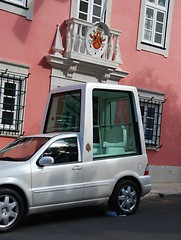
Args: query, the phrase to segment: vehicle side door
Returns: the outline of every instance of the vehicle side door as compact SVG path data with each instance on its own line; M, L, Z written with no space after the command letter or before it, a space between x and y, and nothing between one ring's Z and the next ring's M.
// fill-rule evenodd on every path
M80 150L78 136L68 137L60 138L51 143L44 152L42 156L51 156L54 160L54 164L47 166L38 166L38 162L32 166L32 192L33 196L34 206L36 206L67 203L77 201L81 201L83 196L83 169L81 160L80 155Z

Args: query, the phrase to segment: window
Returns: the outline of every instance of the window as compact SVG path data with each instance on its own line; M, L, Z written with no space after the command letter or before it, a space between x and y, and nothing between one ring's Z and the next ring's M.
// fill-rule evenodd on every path
M3 134L21 135L22 131L23 117L24 113L25 93L24 87L26 80L25 82L25 78L18 77L14 76L12 76L9 74L5 74L1 73L0 78L0 132Z
M76 132L79 131L80 127L80 123L81 97L81 92L82 91L78 90L77 91L73 91L62 93L60 93L52 95L48 112L48 115L47 120L45 126L44 132L59 132L72 131Z
M106 4L106 1L102 0L80 0L79 7L79 11L78 18L87 21L92 22L92 23L101 21L102 20L103 22L104 16L104 11L103 13L104 8L104 4Z
M28 0L3 0L6 2L12 3L22 6L26 7L27 1Z
M47 150L45 151L43 155L46 156L50 156L54 158L54 162L55 164L64 163L78 162L78 149L77 138L75 137L66 138L57 140L49 146Z
M72 0L71 3L71 17L72 17L84 20L88 22L94 23L97 22L104 22L109 25L110 23L111 16L111 12L112 0Z
M96 88L93 92L93 157L96 158L111 156L127 155L134 154L140 154L140 143L138 133L138 129L134 130L137 125L133 106L132 97L131 93L109 90L96 90Z
M0 3L0 9L17 14L25 17L30 20L32 20L33 16L34 0L2 0Z
M168 51L170 34L171 22L173 7L173 1L167 0L142 0L141 8L140 21L138 39L137 49L140 50L142 49L159 53L164 55L165 57L168 56Z
M161 125L162 115L164 99L163 100L163 95L153 94L152 93L152 98L150 95L151 93L146 96L146 94L140 96L140 104L142 119L145 137L145 143L147 148L155 149L159 149L160 147L160 143ZM159 95L159 99L158 97Z
M19 73L13 73L9 70L0 70L0 135L16 136L20 136L23 132L24 112L25 103L26 83L28 75L23 75L25 74L20 75L21 69L24 73L24 69L19 68L21 67L16 66ZM15 71L15 67L13 67L6 63L6 67L14 68ZM0 66L4 65L0 63Z
M165 43L165 34L166 26L167 14L168 4L168 0L147 0L146 9L144 26L143 37L143 41L147 42L148 43L162 47L164 47Z

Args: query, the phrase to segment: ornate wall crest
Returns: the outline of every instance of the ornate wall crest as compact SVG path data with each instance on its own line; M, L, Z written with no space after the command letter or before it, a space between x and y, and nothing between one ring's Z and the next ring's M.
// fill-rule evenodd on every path
M109 34L109 29L107 25L101 22L99 23L97 23L88 30L86 37L86 47L90 55L98 57L101 57L105 51L107 47L108 38Z

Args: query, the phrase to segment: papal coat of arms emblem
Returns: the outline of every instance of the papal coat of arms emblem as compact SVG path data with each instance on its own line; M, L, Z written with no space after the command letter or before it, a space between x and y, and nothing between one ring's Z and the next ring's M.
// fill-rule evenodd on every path
M104 47L104 43L106 39L103 35L103 31L102 28L98 27L97 28L96 30L93 30L93 32L89 34L89 35L92 40L91 42L90 40L90 47L94 47L95 49L99 49Z
M107 46L109 31L108 26L103 23L98 23L96 24L88 30L86 37L86 46L88 51L92 56L101 57L102 55L105 51Z

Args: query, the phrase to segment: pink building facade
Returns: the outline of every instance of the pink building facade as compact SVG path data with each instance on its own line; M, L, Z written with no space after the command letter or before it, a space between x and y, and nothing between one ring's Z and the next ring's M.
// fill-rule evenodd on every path
M39 133L49 91L55 87L85 82L94 82L132 85L138 87L146 143L150 166L150 171L153 182L181 182L181 150L179 143L181 132L180 126L181 104L181 97L179 93L181 88L180 78L181 74L180 64L181 60L180 56L181 50L180 40L181 36L179 17L181 9L180 0L136 0L132 1L122 0L36 0L1 0L0 5L0 20L1 24L0 53L0 148L22 135ZM101 57L91 56L86 48L86 33L95 22L102 22L108 26L110 33L105 53Z

